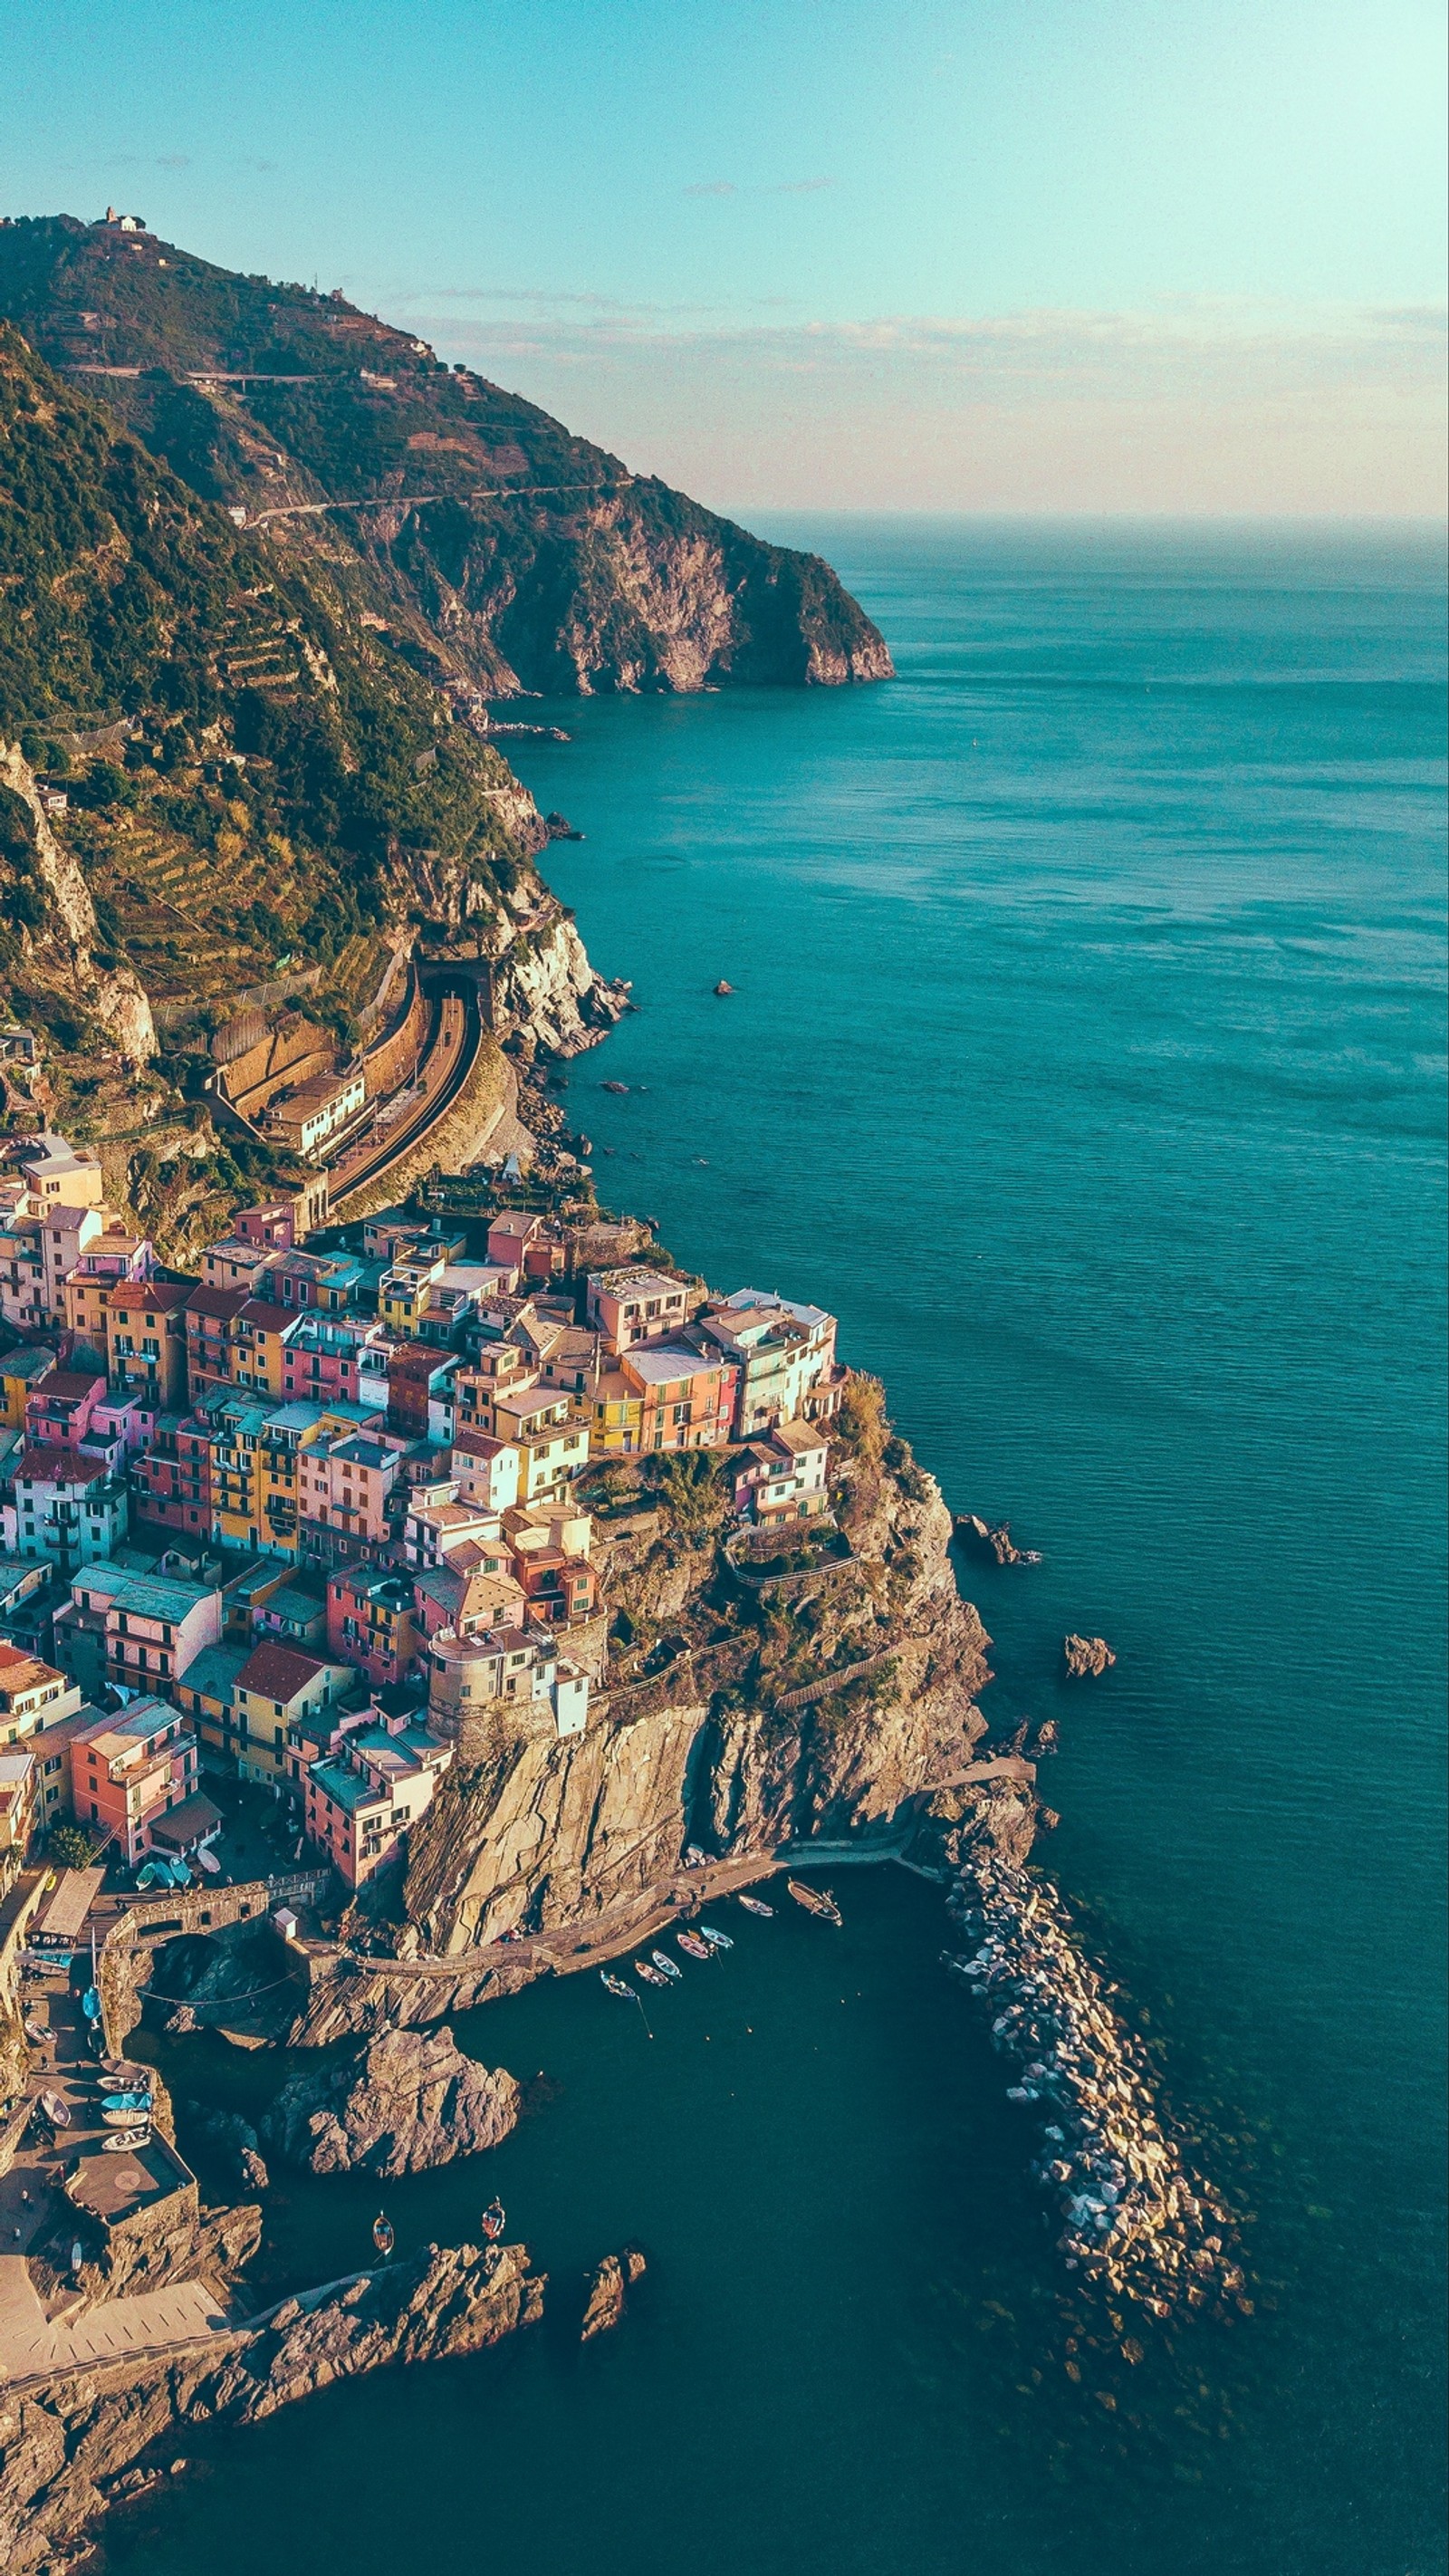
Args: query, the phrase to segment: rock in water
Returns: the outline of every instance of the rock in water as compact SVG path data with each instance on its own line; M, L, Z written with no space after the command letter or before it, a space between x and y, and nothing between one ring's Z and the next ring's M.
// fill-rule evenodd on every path
M265 2142L288 2161L317 2173L364 2172L381 2177L404 2176L498 2144L517 2123L521 2088L505 2069L489 2070L461 2054L448 2027L431 2032L390 2029L328 2068L299 2075L285 2086L262 2122Z
M1064 1640L1064 1658L1068 1675L1075 1678L1100 1677L1117 1661L1115 1654L1101 1637L1088 1638L1070 1633Z
M588 2297L581 2330L581 2342L617 2327L626 2312L627 2292L646 2270L645 2257L635 2248L628 2248L620 2255L605 2256L590 2274Z

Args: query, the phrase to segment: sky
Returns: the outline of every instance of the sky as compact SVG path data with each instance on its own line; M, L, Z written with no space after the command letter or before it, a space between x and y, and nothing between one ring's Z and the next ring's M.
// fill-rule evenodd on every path
M7 110L0 145L0 212L98 214L112 202L220 265L341 288L624 456L721 508L1437 516L1444 510L1445 13L1435 0L454 0L0 0Z

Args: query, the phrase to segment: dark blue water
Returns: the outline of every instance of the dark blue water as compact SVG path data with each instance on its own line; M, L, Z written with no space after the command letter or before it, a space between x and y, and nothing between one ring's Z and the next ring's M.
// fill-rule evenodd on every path
M589 835L549 860L599 965L634 977L641 1012L570 1076L604 1199L657 1214L666 1243L722 1286L750 1282L827 1302L953 1503L1004 1514L1047 1561L1035 1572L971 1578L997 1646L993 1712L1062 1716L1051 1862L1162 2036L1169 2088L1248 2207L1258 2313L1154 2355L1109 2410L1065 2374L1061 2288L997 2065L937 1967L936 1896L896 1871L855 1873L837 1948L803 1921L762 1927L646 2041L578 1980L478 2016L468 2044L562 2087L494 2160L512 2212L564 2285L601 2246L637 2236L654 2259L641 2309L613 2346L578 2357L560 2329L506 2355L345 2391L219 2448L205 2476L113 2530L119 2568L344 2561L371 2576L413 2554L623 2576L736 2571L1087 2576L1428 2576L1441 2565L1443 1586L1444 598L1439 546L1411 533L1109 532L850 523L781 533L821 545L886 631L901 677L878 690L571 705L572 745L517 747L520 773ZM352 2250L370 2212L345 2184L279 2194L270 2263ZM396 2195L403 2238L469 2225L480 2188L471 2170ZM1069 1697L1056 1677L1064 1629L1101 1630L1120 1656L1104 1684Z

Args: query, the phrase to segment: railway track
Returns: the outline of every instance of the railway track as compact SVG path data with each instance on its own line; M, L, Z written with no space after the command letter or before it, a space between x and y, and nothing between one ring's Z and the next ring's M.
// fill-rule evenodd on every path
M376 1146L332 1167L329 1176L330 1199L334 1209L361 1189L372 1185L431 1131L458 1096L477 1059L483 1029L475 1001L458 993L441 995L434 1038L422 1065L426 1094L407 1118L397 1123Z

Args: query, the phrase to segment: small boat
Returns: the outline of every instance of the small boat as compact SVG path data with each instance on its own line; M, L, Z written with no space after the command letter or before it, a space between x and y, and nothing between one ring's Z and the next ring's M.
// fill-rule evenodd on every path
M830 1891L809 1886L794 1879L787 1879L787 1890L791 1897L807 1911L838 1926L842 1924L843 1918Z
M72 2245L71 2252L71 2268L73 2273L79 2273L84 2263L84 2249L80 2240L75 2240Z
M722 978L716 984L713 989L714 993L718 998L732 995L735 988L726 980Z
M624 1979L605 1970L600 1970L601 1981L606 1991L615 1997L637 2000L634 1988Z
M133 2088L104 2094L100 2100L103 2113L120 2112L133 2113L143 2111L149 2112L153 2106L154 2097L152 2091Z
M63 2097L54 2091L41 2091L39 2098L40 2108L53 2127L58 2129L68 2127L72 2121L70 2107Z
M483 2235L490 2244L496 2242L502 2234L506 2221L506 2211L500 2199L495 2198L482 2213L480 2223Z
M661 1971L654 1966L651 1961L636 1958L632 1963L634 1973L647 1985L664 1988L668 1981Z
M32 2044L44 2045L49 2037L46 2029L32 2019L27 2019L24 2024L25 2035Z
M713 1955L711 1948L697 1933L687 1930L676 1935L679 1947L689 1956L701 1961L708 1961Z
M222 1864L217 1855L209 1849L198 1849L196 1856L199 1866L210 1875L221 1875ZM294 1859L301 1855L294 1854Z
M759 1918L773 1919L775 1909L768 1903L747 1893L740 1895L738 1901L742 1909Z
M712 1927L700 1923L698 1929L700 1938L706 1942L712 1950L723 1952L732 1949L734 1945L732 1938Z
M139 2114L143 2113L149 2118L152 2105L148 2097L144 2102L133 2102L122 2108L103 2108L100 2114L102 2124L111 2128L129 2128L135 2124Z
M93 2023L99 2021L101 2014L101 2000L97 1988L91 1987L86 1990L81 1999L81 2009L87 2021Z
M384 2257L390 2256L395 2246L395 2233L392 2225L384 2213L380 2212L373 2223L372 2233L374 2245L378 2253Z
M146 2145L150 2138L150 2129L149 2125L142 2127L133 2127L116 2133L102 2142L104 2152L120 2153L138 2150Z
M651 1952L651 1963L666 1981L679 1981L682 1977L682 1972L677 1962L666 1952L657 1948Z

